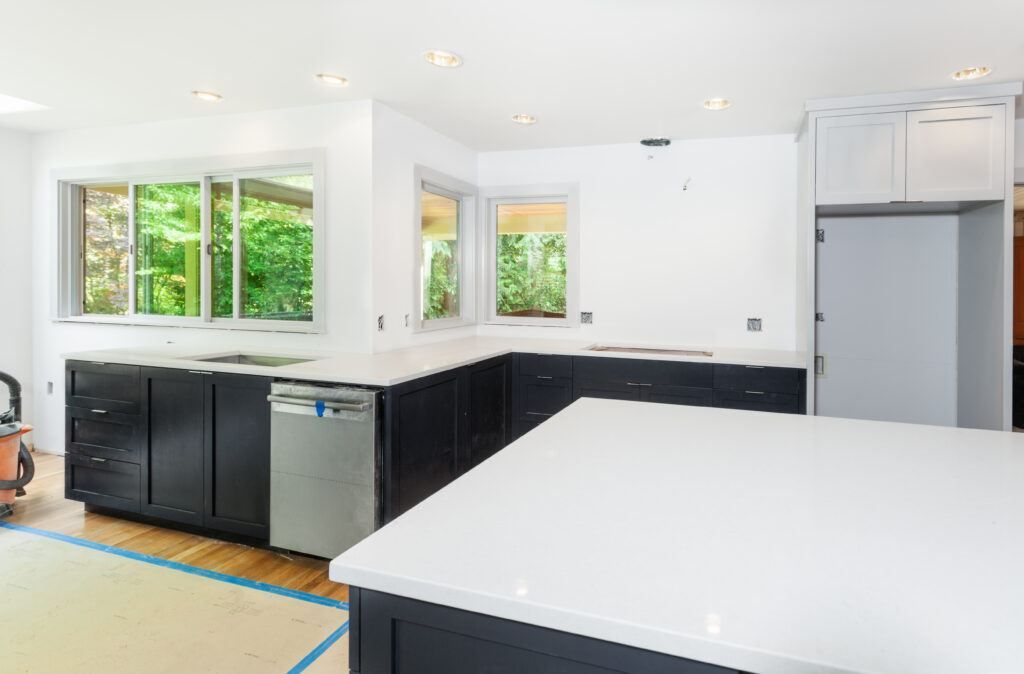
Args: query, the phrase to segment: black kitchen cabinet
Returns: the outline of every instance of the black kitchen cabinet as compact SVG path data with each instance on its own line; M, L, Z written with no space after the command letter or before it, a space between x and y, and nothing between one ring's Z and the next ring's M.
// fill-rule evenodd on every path
M155 521L170 522L262 539L269 538L269 511L270 409L267 400L271 378L71 361L66 365L67 402L65 428L65 497L95 506L135 513Z
M519 353L512 356L515 384L512 405L513 426L511 439L518 438L570 404L573 399L572 360L571 356Z
M388 436L385 444L386 504L385 520L389 522L504 447L510 439L511 357L503 356L392 386L385 394Z
M798 368L770 367L747 365L714 364L714 406L723 408L796 414L805 412L806 406L804 391L806 370Z
M141 513L145 515L198 526L203 525L204 497L204 389L203 374L178 369L142 368L142 404L145 433L145 444L141 461L142 491Z
M691 405L710 405L712 401L711 387L713 372L710 364L621 358L587 357L574 357L573 398L591 397Z
M798 397L794 395L764 392L746 391L714 390L714 406L723 408L756 411L760 411L795 414L800 412Z
M270 491L270 407L267 401L271 378L216 373L204 375L204 527L262 539L269 539Z

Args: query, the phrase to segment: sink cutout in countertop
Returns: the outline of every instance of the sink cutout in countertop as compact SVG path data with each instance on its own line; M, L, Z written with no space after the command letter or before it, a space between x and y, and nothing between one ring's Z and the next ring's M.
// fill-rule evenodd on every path
M591 351L599 351L629 353L651 354L664 355L697 356L711 357L714 353L710 351L657 348L593 345L585 349Z
M211 356L195 356L180 358L184 360L191 360L201 362L209 362L239 364L272 367L277 367L320 360L323 358L279 356L243 353L236 353Z

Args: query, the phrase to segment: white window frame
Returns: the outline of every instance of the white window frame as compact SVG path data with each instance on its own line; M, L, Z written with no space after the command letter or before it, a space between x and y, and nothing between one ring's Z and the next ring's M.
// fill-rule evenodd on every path
M413 251L414 260L413 289L413 332L424 332L469 326L476 324L476 267L475 262L477 218L477 190L475 186L421 165L414 165ZM459 200L458 242L459 316L427 320L423 319L422 282L423 274L422 251L422 203L421 192L425 189L433 193Z
M54 276L57 280L51 302L51 314L54 321L124 325L208 328L276 332L325 333L325 204L324 149L312 149L72 169L58 169L51 173L51 181L56 187L55 225L57 246ZM241 246L233 245L234 318L212 317L210 249L212 238L209 201L211 181L231 178L234 190L234 243L239 243L239 179L280 176L297 171L313 173L313 321L292 321L238 317ZM135 273L136 243L134 198L137 184L198 182L200 186L201 218L200 315L194 317L137 314L137 293ZM129 213L129 314L122 316L84 313L82 218L81 190L90 186L119 183L128 185Z
M499 325L517 325L559 327L577 327L579 323L579 224L579 184L547 184L543 185L509 186L481 188L480 195L481 208L485 211L479 219L485 224L485 234L482 238L485 249L481 257L487 266L482 275L488 287L483 294L486 305L483 309L486 324ZM566 318L502 316L497 314L497 205L511 203L551 203L566 202Z

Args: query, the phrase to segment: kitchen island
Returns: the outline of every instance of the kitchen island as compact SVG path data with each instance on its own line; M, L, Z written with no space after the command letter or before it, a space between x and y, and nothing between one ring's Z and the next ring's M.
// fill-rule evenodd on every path
M602 671L751 672L755 674L967 674L1024 673L1024 437L1008 433L583 398L335 559L330 578L352 586L351 670L362 673L448 671Z

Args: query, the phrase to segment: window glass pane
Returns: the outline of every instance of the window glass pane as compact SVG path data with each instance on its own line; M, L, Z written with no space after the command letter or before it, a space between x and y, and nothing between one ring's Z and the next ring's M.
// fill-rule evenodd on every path
M313 178L311 174L239 179L241 253L240 318L312 321L313 301Z
M84 314L127 315L129 306L129 245L127 184L94 186L83 188L83 260Z
M137 244L136 271L138 314L181 316L198 316L200 312L200 188L198 182L140 185L136 187L135 217Z
M421 189L421 245L422 253L421 272L422 320L456 317L460 316L459 299L459 233L460 201Z
M211 266L211 298L212 316L220 318L233 318L233 256L232 251L233 229L233 185L231 181L211 182L211 241L212 245Z
M497 204L496 297L496 312L498 316L512 316L564 318L566 314L566 203L552 203Z

